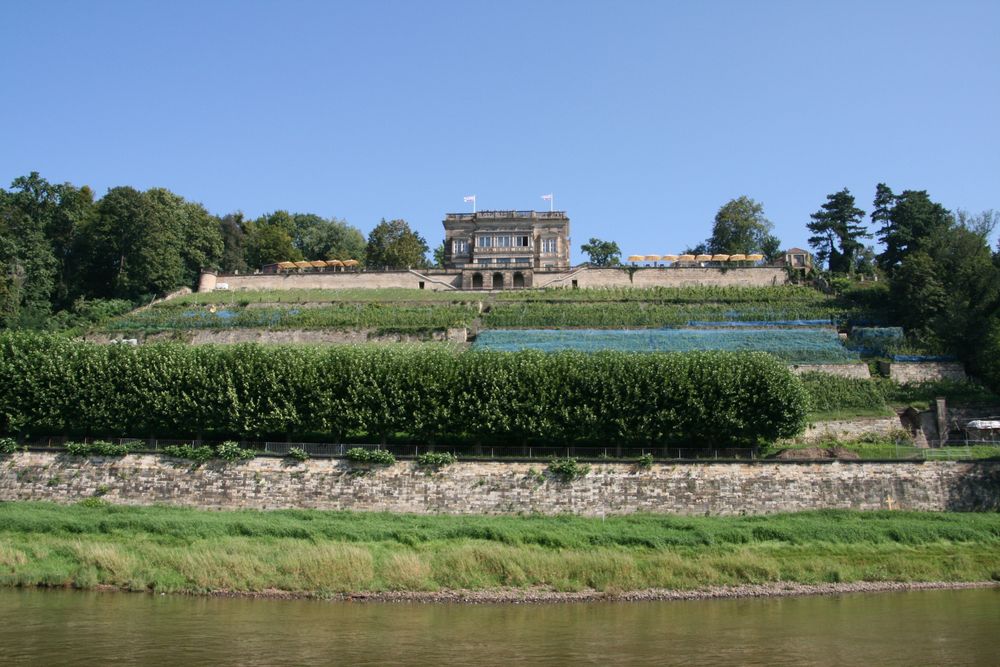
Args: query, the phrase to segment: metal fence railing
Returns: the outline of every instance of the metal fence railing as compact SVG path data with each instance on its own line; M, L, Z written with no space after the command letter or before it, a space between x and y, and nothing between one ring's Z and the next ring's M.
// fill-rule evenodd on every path
M649 454L656 460L754 460L760 458L759 450L752 448L698 448L613 446L482 445L444 446L432 446L424 444L402 444L340 443L239 440L240 446L253 449L261 454L285 456L294 448L303 450L313 457L343 457L351 448L378 449L387 450L396 456L407 458L434 451L453 453L463 458L484 459L542 459L570 457L593 460L633 460ZM32 449L56 450L64 448L66 442L88 442L97 440L130 445L131 451L156 453L171 445L216 445L219 441L211 440L149 438L111 438L44 436L24 439L18 443Z
M753 448L686 448L654 446L624 446L470 445L454 446L396 443L385 444L239 440L240 447L252 449L263 455L284 456L296 447L317 458L343 457L351 448L382 449L402 458L413 458L428 452L450 452L464 459L491 460L515 459L542 460L556 458L576 458L593 461L634 461L640 457L650 456L659 461L751 461L769 459L772 453ZM864 458L907 461L920 460L965 460L988 457L1000 458L1000 440L949 439L932 447L916 447L908 440L899 440L882 454L869 455ZM148 438L92 438L57 436L44 436L18 440L20 444L30 449L47 450L62 450L67 442L86 442L99 440L130 445L130 451L156 453L171 445L216 445L219 441L213 440Z

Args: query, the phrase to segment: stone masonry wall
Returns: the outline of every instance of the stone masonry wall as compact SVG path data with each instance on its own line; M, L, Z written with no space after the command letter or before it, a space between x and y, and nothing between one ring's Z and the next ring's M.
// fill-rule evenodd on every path
M916 383L945 379L962 381L968 378L960 362L891 362L889 366L889 378L901 384Z
M788 367L794 374L798 375L809 372L817 372L849 378L860 379L871 379L871 374L866 364L793 364Z
M575 279L579 288L630 288L707 286L761 286L784 285L787 281L787 274L783 268L764 267L724 269L696 267L639 268L630 275L628 269L609 267L605 268L588 268L567 272L561 275L541 272L535 272L534 281L535 287L570 287Z
M865 435L873 435L892 436L906 429L898 416L893 417L875 418L861 418L818 422L807 427L803 434L793 439L802 442L818 442L830 440L848 441L857 439Z
M760 286L783 285L788 281L784 269L772 267L760 267L727 269L692 267L688 268L659 268L649 267L635 270L631 278L627 270L620 268L587 268L558 272L535 271L531 280L535 287L572 287L574 279L580 288L676 287L705 285L724 286ZM427 290L444 290L461 287L461 271L438 271L419 272L399 271L374 271L329 273L222 275L202 273L198 291L211 291L220 283L225 283L230 290L333 289L368 288L418 288L421 281ZM483 273L491 276L496 267L483 268ZM509 277L504 281L509 286Z
M68 503L99 495L113 503L139 505L158 503L206 508L294 508L458 514L569 513L594 516L640 512L688 514L754 514L827 508L941 510L1000 510L1000 462L847 463L789 462L657 464L647 471L625 463L595 463L586 477L567 484L545 475L545 462L460 462L436 472L426 472L410 461L388 467L360 468L342 460L311 460L304 463L261 457L240 464L208 463L200 466L152 455L132 455L122 458L83 458L44 452L11 454L0 461L0 501L47 500Z
M211 291L219 283L227 284L229 290L341 289L368 288L407 288L418 289L420 281L425 283L425 290L444 290L458 286L459 275L445 275L438 272L426 275L408 271L367 271L360 272L277 274L219 275L212 280L211 274L203 274L198 291Z
M366 328L346 330L324 329L260 329L256 328L202 329L180 331L153 332L135 335L143 342L167 342L181 340L191 345L252 343L271 344L356 344L373 342L386 343L410 343L432 341L445 341L465 344L468 339L468 330L464 327L452 327L442 331L432 331L425 334L381 333L375 329ZM84 339L92 342L107 343L121 338L121 334L92 333L84 335Z

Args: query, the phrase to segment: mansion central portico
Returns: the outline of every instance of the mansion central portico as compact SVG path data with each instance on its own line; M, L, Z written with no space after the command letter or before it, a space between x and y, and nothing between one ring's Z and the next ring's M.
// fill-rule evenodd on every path
M517 269L563 270L569 268L569 220L564 211L484 211L476 213L448 213L443 223L445 230L445 269L480 269L487 271L495 268L502 271Z
M462 289L504 289L532 287L534 271L561 271L569 268L570 243L569 234L569 219L564 211L533 211L510 210L506 211L483 211L475 213L448 213L443 223L445 230L445 268L462 272Z

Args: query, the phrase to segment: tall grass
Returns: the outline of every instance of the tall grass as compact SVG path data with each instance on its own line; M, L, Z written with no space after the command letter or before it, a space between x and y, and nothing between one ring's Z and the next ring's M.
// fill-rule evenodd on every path
M683 517L644 515L598 519L574 517L477 517L368 514L314 511L216 512L160 507L65 507L42 503L0 503L0 585L46 585L87 587L106 584L137 590L201 592L214 590L255 591L275 589L319 594L360 591L544 586L558 590L632 590L654 587L691 588L711 585L771 582L981 580L1000 577L1000 515L828 511L753 517Z

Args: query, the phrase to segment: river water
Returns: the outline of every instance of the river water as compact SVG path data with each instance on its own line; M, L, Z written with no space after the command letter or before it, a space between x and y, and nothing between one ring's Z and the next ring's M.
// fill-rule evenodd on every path
M1000 589L955 591L928 591L819 597L668 602L517 605L399 604L229 599L58 591L0 590L0 665L200 665L409 664L438 666L532 664L753 665L1000 665Z

